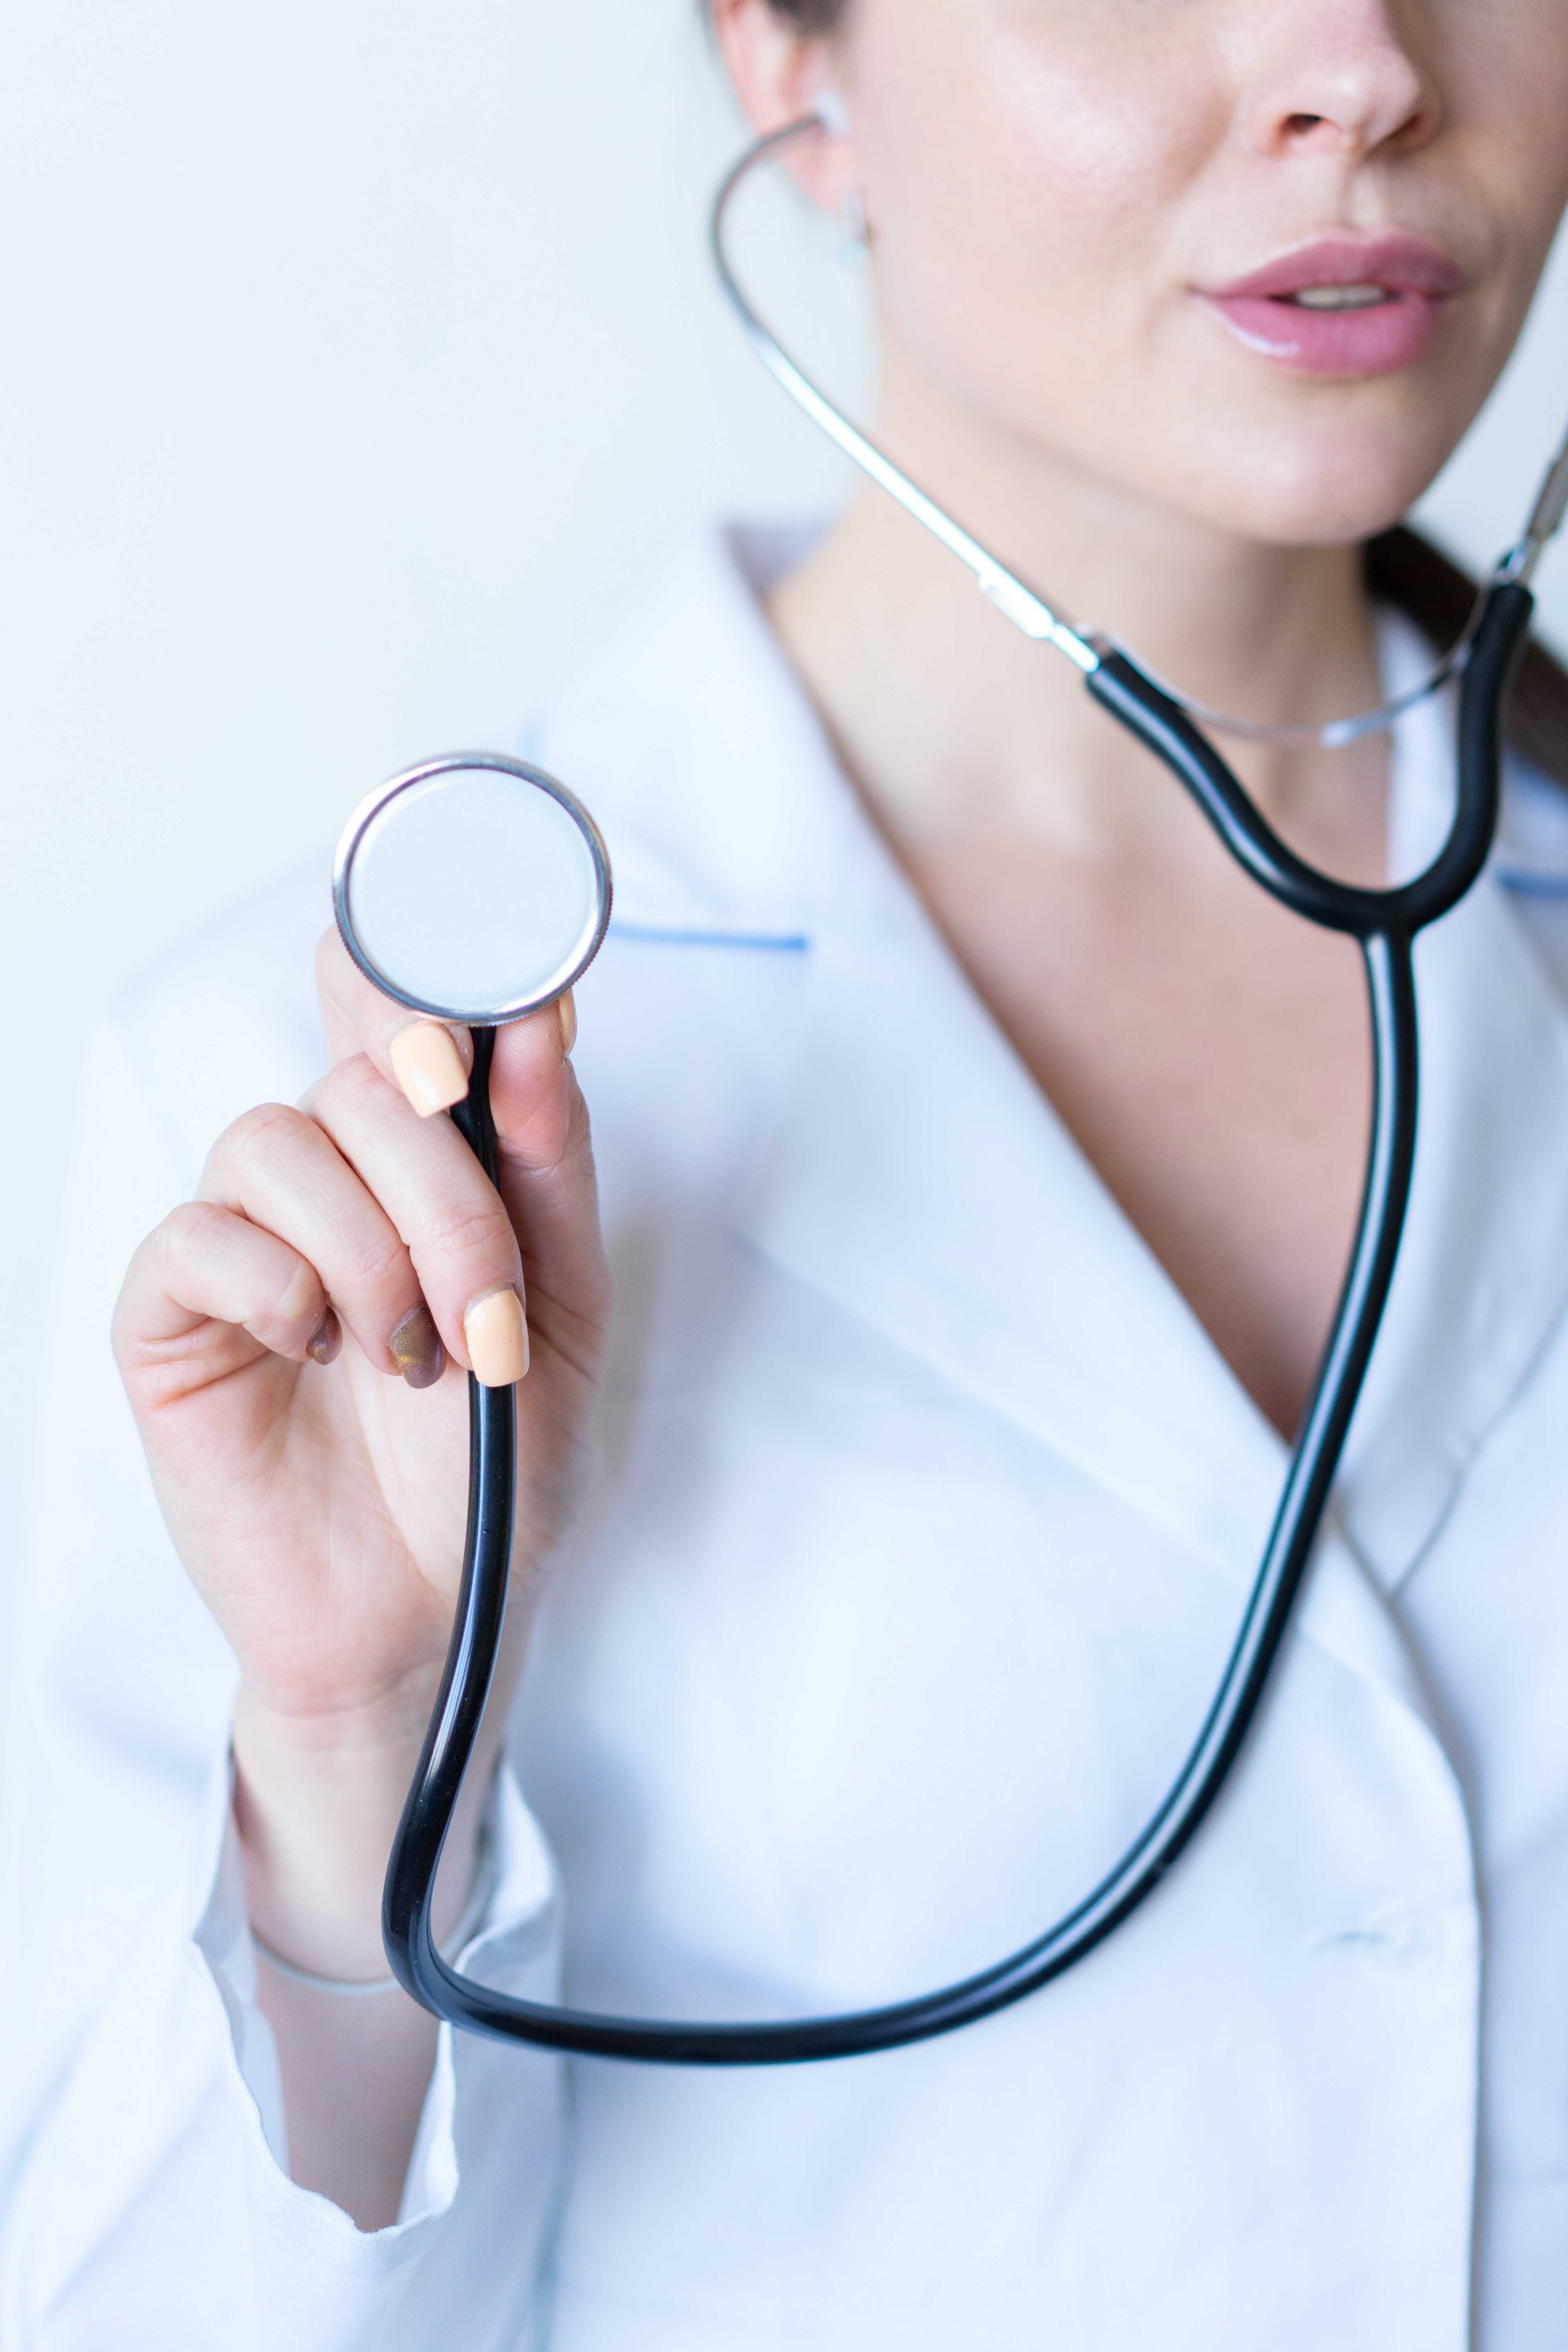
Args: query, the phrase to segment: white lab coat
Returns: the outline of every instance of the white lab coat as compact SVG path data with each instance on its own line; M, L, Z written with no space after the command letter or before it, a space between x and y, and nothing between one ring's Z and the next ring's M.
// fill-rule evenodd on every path
M1016 2352L1561 2352L1568 2325L1568 1030L1557 968L1568 969L1568 799L1515 769L1503 846L1473 898L1423 943L1424 1124L1405 1263L1300 1620L1244 1763L1191 1854L1131 1926L1066 1980L983 2026L911 2051L826 2067L718 2074L559 2061L445 2032L397 2226L370 2236L287 2179L282 2110L226 1823L229 1657L172 1558L110 1367L55 1387L44 1434L9 1793L19 1820L5 2014L14 2042L0 2314L5 2352L769 2352L978 2346ZM616 1302L594 1495L542 1619L493 1806L499 1882L468 1962L508 1987L649 2014L776 2015L894 1999L964 1973L1028 1939L1089 1885L1162 1791L1208 1699L1271 1511L1285 1454L1017 1063L858 809L745 583L770 550L711 538L690 549L530 740L602 818L616 870L616 929L582 992L578 1065L595 1117ZM232 916L132 992L98 1050L71 1224L72 1332L107 1308L133 1241L189 1186L215 1133L251 1100L297 1095L320 1064L309 950L328 912L324 863ZM1428 707L1399 730L1393 822L1405 867L1441 826L1452 779L1447 713ZM1419 654L1391 623L1391 673Z

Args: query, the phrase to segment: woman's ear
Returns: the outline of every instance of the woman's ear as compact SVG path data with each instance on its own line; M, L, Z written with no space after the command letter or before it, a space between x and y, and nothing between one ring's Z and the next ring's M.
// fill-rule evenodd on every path
M806 31L771 0L710 0L715 40L741 102L759 135L820 110L827 127L821 140L808 140L781 160L806 194L829 212L838 209L856 179L847 110L837 86L836 48L829 36Z

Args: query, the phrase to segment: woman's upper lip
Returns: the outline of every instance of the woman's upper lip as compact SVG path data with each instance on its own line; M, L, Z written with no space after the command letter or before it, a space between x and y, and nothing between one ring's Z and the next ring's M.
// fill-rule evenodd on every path
M1366 285L1436 298L1457 295L1465 281L1458 265L1437 247L1404 231L1369 238L1356 238L1342 235L1321 237L1292 247L1247 274L1220 287L1203 289L1214 299L1287 298L1313 287Z

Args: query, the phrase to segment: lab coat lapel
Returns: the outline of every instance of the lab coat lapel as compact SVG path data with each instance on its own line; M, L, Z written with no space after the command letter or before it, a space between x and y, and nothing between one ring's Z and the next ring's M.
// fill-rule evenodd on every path
M731 1226L751 1248L870 1325L1247 1584L1275 1507L1287 1453L1012 1053L867 819L757 608L756 587L784 550L741 536L690 551L652 609L567 699L550 755L604 819L616 866L616 922L676 938L799 938L808 972L797 1031L767 1042L778 1067L773 1106L731 1205ZM1345 1491L1355 1549L1327 1530L1300 1622L1326 1649L1421 1710L1398 1644L1359 1552L1386 1579L1435 1523L1488 1419L1512 1391L1568 1278L1568 1238L1547 1170L1564 1169L1562 1017L1503 901L1467 908L1423 951L1431 973L1423 1155L1402 1286L1353 1435ZM1492 1232L1510 1186L1533 1205L1519 1233L1489 1244L1493 1323L1454 1320L1477 1217ZM1506 1004L1476 985L1501 926ZM709 680L700 702L678 686L696 663ZM1446 1183L1457 1136L1468 1174ZM1465 1027L1479 1003L1494 1029ZM1446 1268L1435 1297L1428 1257Z
M811 999L778 1119L735 1212L736 1231L772 1262L882 1331L936 1372L1032 1434L1233 1577L1239 1598L1251 1580L1282 1485L1287 1450L1237 1383L1189 1308L1094 1173L958 971L921 906L868 830L845 844L841 897L816 936ZM1383 1603L1361 1563L1331 1528L1325 1534L1298 1622L1323 1649L1426 1719L1426 1709Z
M658 595L568 698L544 750L601 818L616 869L616 923L651 937L721 939L798 935L810 945L800 1030L768 1045L779 1063L777 1108L734 1203L732 1224L749 1244L1043 1440L1138 1507L1226 1559L1248 1559L1268 1519L1283 1452L984 1010L863 811L757 606L757 589L797 549L753 533L688 550ZM671 687L697 667L705 681L700 698Z
M814 939L812 991L792 1078L737 1226L770 1259L879 1328L927 1364L1042 1439L1137 1508L1224 1557L1245 1549L1268 1518L1279 1446L1013 1053L869 827L844 812L840 895Z
M1568 1303L1568 1016L1518 898L1499 877L1518 878L1509 803L1522 785L1511 779L1498 856L1469 898L1416 944L1416 973L1422 1032L1421 1110L1415 1178L1401 1262L1341 1480L1346 1529L1389 1589L1414 1568L1438 1528L1475 1454L1529 1375ZM1416 864L1445 824L1453 778L1452 714L1433 703L1400 731L1401 796L1411 837L1404 864ZM1559 813L1560 851L1568 865L1568 821Z
M851 797L835 778L837 849L838 894L820 906L805 1028L778 1124L736 1223L752 1244L1047 1443L1135 1507L1248 1579L1279 1495L1287 1453L1012 1053ZM1568 1297L1568 1021L1510 903L1490 877L1418 950L1424 1044L1422 1141L1400 1273L1301 1622L1325 1647L1425 1710L1365 1570L1387 1587L1409 1569L1440 1521L1477 1447L1525 1376ZM1396 824L1418 831L1421 802L1440 829L1452 767L1452 714L1438 702L1401 727L1395 748Z

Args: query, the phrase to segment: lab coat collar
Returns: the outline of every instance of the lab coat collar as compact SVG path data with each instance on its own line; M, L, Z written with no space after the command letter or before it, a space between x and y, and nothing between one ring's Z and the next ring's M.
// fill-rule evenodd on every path
M810 937L843 855L843 805L850 795L814 710L795 678L762 613L759 594L810 545L814 526L706 531L680 543L666 568L553 704L548 727L528 748L571 785L595 814L607 843L614 874L614 925L623 933L770 940Z
M1286 1453L992 1022L857 801L758 607L757 590L801 543L788 535L731 534L687 551L651 612L625 634L571 698L552 754L605 822L616 869L616 922L654 936L810 940L810 971L795 1048L781 1055L777 1116L734 1205L733 1228L750 1244L1218 1562L1248 1580L1276 1502ZM1341 1481L1341 1522L1356 1552L1386 1587L1407 1573L1439 1525L1475 1449L1527 1375L1568 1293L1568 1024L1513 908L1490 877L1419 949L1424 1035L1423 1128L1405 1252ZM1431 704L1410 715L1395 739L1394 856L1413 855L1452 794L1451 714ZM1304 1625L1363 1670L1402 1682L1395 1647L1348 1578L1318 1577ZM1384 655L1394 679L1422 656L1417 641L1391 624Z

